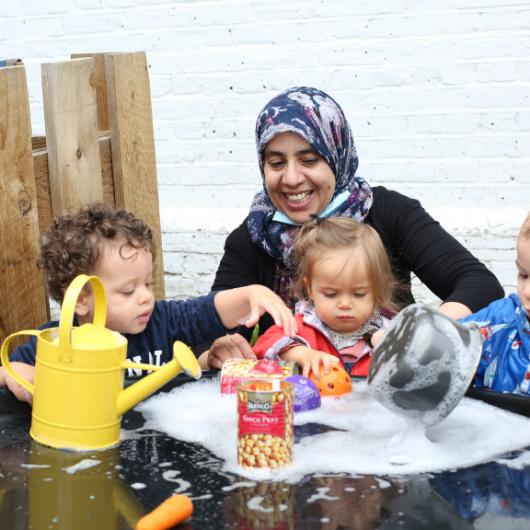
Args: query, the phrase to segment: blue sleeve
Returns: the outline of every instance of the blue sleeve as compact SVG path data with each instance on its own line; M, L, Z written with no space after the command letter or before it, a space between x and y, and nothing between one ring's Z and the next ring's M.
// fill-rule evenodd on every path
M36 343L37 339L35 336L31 336L31 338L27 342L22 344L9 354L9 358L10 362L20 362L32 365L35 365L36 347ZM44 324L37 329L41 330L46 329L58 326L58 321L51 321Z
M498 392L506 392L526 395L530 393L530 334L530 329L527 317L516 294L511 294L509 297L496 301L477 313L461 320L467 322L474 321L480 326L483 338L481 358L478 366L474 383L479 388L486 387Z
M16 348L9 356L9 362L20 362L32 365L35 365L36 345L36 337L32 336L30 340Z
M207 295L180 301L166 301L158 302L164 310L166 314L169 334L172 340L180 340L188 344L196 344L217 338L225 334L228 330L223 325L213 303L216 292L212 292Z
M501 299L493 302L484 308L466 317L459 319L459 322L465 323L468 322L473 322L482 325L493 325L499 322L504 322L506 318L506 299Z

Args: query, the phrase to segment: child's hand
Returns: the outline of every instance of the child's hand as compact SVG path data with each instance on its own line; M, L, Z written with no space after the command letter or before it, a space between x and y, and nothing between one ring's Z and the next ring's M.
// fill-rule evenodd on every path
M319 378L320 369L319 368L321 364L323 367L324 374L328 374L332 365L336 364L340 361L336 356L304 346L296 346L281 354L281 358L284 360L296 362L302 370L302 374L307 378L312 371L316 378Z
M310 353L308 360L302 367L302 374L308 378L310 372L312 372L317 380L320 376L320 365L324 366L323 367L323 372L325 375L329 374L331 366L338 363L339 359L335 356L321 351L309 349Z
M295 335L297 330L296 321L292 313L279 296L266 287L259 285L248 285L248 286L217 292L214 298L214 304L223 324L227 328L232 328L242 325L249 327L254 326L261 316L266 312L271 315L276 325L283 328L285 334L291 337Z
M382 338L384 334L384 330L380 329L374 333L371 338L371 342L370 346L375 347Z
M25 389L6 372L4 368L0 367L0 387L2 382L15 396L19 400L32 404L32 394ZM13 369L25 379L30 382L34 382L35 367L26 363L16 362L12 362L11 365Z
M297 324L292 312L285 304L281 298L268 288L260 285L250 285L248 299L250 309L250 313L244 325L249 328L254 326L262 315L267 312L271 315L276 325L283 328L285 334L293 338L297 331Z

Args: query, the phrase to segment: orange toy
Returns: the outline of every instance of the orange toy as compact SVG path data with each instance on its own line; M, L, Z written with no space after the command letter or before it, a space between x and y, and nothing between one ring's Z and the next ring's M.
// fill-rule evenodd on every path
M351 392L352 388L351 378L345 370L341 366L333 365L330 369L328 374L324 374L322 365L319 366L319 378L317 379L314 373L310 372L309 377L318 388L320 392L321 396L339 396Z
M180 494L175 494L167 499L152 511L140 519L136 526L136 530L167 530L177 525L191 517L193 510L193 505L191 501L186 495Z

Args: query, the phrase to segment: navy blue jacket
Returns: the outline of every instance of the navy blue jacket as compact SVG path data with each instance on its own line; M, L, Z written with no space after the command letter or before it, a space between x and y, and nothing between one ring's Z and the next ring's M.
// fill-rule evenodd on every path
M215 293L211 293L205 296L179 301L157 301L146 329L138 334L123 334L128 341L127 350L127 358L135 362L146 363L160 365L167 363L173 356L172 349L174 341L179 340L191 347L200 343L217 338L223 335L228 331L223 325L215 308L213 301ZM28 342L20 346L10 354L9 358L11 362L15 361L35 365L36 338L32 337ZM138 377L142 376L142 370L127 369L127 377ZM55 321L49 321L38 329L44 329L58 327L59 323Z

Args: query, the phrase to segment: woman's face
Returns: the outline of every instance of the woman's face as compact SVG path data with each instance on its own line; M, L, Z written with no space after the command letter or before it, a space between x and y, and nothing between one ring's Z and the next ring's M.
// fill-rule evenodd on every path
M329 165L312 147L305 139L294 133L286 132L276 135L267 145L264 152L264 164L265 186L275 207L286 215L293 221L300 224L308 220L310 215L321 213L329 203L335 191L335 176Z

